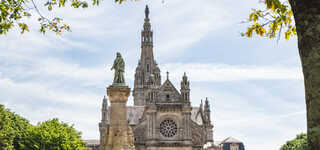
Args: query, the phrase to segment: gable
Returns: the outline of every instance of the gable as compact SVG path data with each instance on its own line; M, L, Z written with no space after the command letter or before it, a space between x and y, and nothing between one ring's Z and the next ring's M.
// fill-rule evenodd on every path
M158 102L163 103L176 103L181 101L181 96L177 89L174 86L169 80L166 80L161 86L159 90L158 98Z

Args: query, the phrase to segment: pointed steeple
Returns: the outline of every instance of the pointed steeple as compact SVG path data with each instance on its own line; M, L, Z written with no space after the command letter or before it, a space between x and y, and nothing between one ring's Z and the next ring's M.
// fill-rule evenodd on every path
M101 109L102 117L102 122L108 120L108 117L107 119L108 116L107 117L108 106L108 98L107 100L106 96L104 96L102 104L102 111Z
M144 94L144 93L152 91L152 90L160 87L161 85L161 79L160 70L154 58L153 53L153 33L151 29L150 18L150 13L148 5L147 5L144 11L145 13L143 28L141 32L141 52L140 59L137 66L135 74L134 83L133 95L134 99L134 105L142 106L147 104L147 102L150 96ZM151 95L156 95L156 93L151 93Z
M148 5L146 5L145 12L145 16L143 28L141 41L142 43L142 47L145 46L152 46L153 44L153 34L152 36L153 32L151 30L151 26L149 16L149 12L150 14L149 10Z
M208 98L206 98L203 113L204 111L203 116L203 120L204 126L206 130L206 142L213 142L213 133L212 128L213 130L213 125L211 123L210 107Z
M204 108L204 115L205 121L207 124L211 124L210 111L211 113L210 108L210 107L209 103L208 98L206 98Z

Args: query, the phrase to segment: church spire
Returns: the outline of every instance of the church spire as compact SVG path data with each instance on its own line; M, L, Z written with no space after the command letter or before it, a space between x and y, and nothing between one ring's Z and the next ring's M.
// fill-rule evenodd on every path
M161 79L160 70L157 64L154 59L153 50L153 33L151 29L150 18L150 13L149 8L147 5L145 8L145 17L143 26L143 30L141 32L141 54L135 74L134 89L133 93L134 99L134 104L137 105L142 106L140 105L145 105L148 98L148 97L144 95L145 92L160 87L161 83Z

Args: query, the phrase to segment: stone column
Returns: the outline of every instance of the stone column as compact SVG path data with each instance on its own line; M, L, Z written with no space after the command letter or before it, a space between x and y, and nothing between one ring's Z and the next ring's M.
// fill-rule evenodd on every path
M109 98L111 104L110 109L110 125L108 129L106 129L104 138L102 142L102 149L100 150L134 150L134 139L133 135L132 130L129 126L126 113L126 103L130 94L130 88L127 87L129 86L116 86L112 85L107 88L107 94Z

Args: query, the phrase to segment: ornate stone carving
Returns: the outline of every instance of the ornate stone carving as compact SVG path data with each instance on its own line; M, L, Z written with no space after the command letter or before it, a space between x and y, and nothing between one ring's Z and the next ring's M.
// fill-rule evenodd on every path
M168 137L169 138L175 136L177 133L177 124L172 120L165 120L161 122L160 125L160 132L164 137Z

